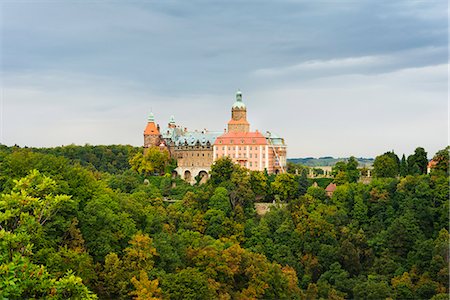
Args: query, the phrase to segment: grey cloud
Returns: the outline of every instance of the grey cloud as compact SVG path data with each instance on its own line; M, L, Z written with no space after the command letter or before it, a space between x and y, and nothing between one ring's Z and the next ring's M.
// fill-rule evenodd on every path
M375 154L392 142L402 148L412 147L411 120L422 114L434 120L423 127L429 130L439 130L446 117L440 111L434 112L425 103L441 108L446 104L447 76L442 67L448 59L446 3L410 1L355 1L339 3L302 1L268 2L134 2L130 3L78 1L54 2L2 2L2 64L4 99L4 135L0 142L47 145L74 142L140 144L142 127L151 106L161 124L172 114L187 126L222 130L229 117L229 107L237 88L241 88L249 102L249 118L255 128L275 131L286 137L290 145L290 155L318 155ZM329 126L355 132L359 142L336 146L325 139ZM380 127L384 129L395 125L405 138L397 141L377 134ZM17 119L24 117L38 129L49 134L45 138L33 136ZM428 136L423 141L435 150L443 139ZM374 111L386 117L378 121L364 118L358 113L370 115ZM345 115L349 121L333 126L334 114ZM390 110L403 108L396 124ZM372 146L364 132L372 134L376 145ZM339 140L343 134L332 134L332 140Z

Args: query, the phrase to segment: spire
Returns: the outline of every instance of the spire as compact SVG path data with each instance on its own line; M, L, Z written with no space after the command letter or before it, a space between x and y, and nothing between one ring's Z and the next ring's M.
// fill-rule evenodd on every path
M148 121L150 122L154 122L155 120L154 115L152 112L149 114Z
M175 124L175 120L174 115L171 115L170 119L169 120L169 124Z

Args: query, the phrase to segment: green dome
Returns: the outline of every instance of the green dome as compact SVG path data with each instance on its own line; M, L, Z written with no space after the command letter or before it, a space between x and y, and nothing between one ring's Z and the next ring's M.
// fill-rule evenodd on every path
M242 94L240 90L238 90L236 94L236 100L232 107L233 108L238 108L245 109L246 107L246 106L242 101Z
M154 122L155 118L154 120L154 116L152 112L151 112L148 118L149 123L150 122Z

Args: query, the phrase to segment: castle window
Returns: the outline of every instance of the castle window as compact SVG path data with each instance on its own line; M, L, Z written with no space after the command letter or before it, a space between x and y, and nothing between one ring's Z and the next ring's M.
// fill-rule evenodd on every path
M252 154L250 152L249 157L250 158L252 158Z
M252 167L252 162L250 162L250 167Z
M244 140L242 138L241 143L242 144L244 144Z
M239 147L239 150L241 150L241 147Z
M255 158L257 158L257 154L255 154Z
M205 156L203 152L202 156Z
M250 150L252 150L252 146L250 146Z
M225 150L225 147L223 145L222 150Z

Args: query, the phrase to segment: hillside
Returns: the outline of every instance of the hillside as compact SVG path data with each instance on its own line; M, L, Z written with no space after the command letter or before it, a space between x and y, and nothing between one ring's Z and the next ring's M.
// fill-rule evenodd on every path
M342 161L348 161L348 158L343 158L323 157L317 158L311 157L307 157L305 158L291 158L287 159L287 161L292 163L301 164L309 167L324 166L334 166L337 162ZM373 164L374 160L373 158L357 158L358 163L362 166L370 166Z

